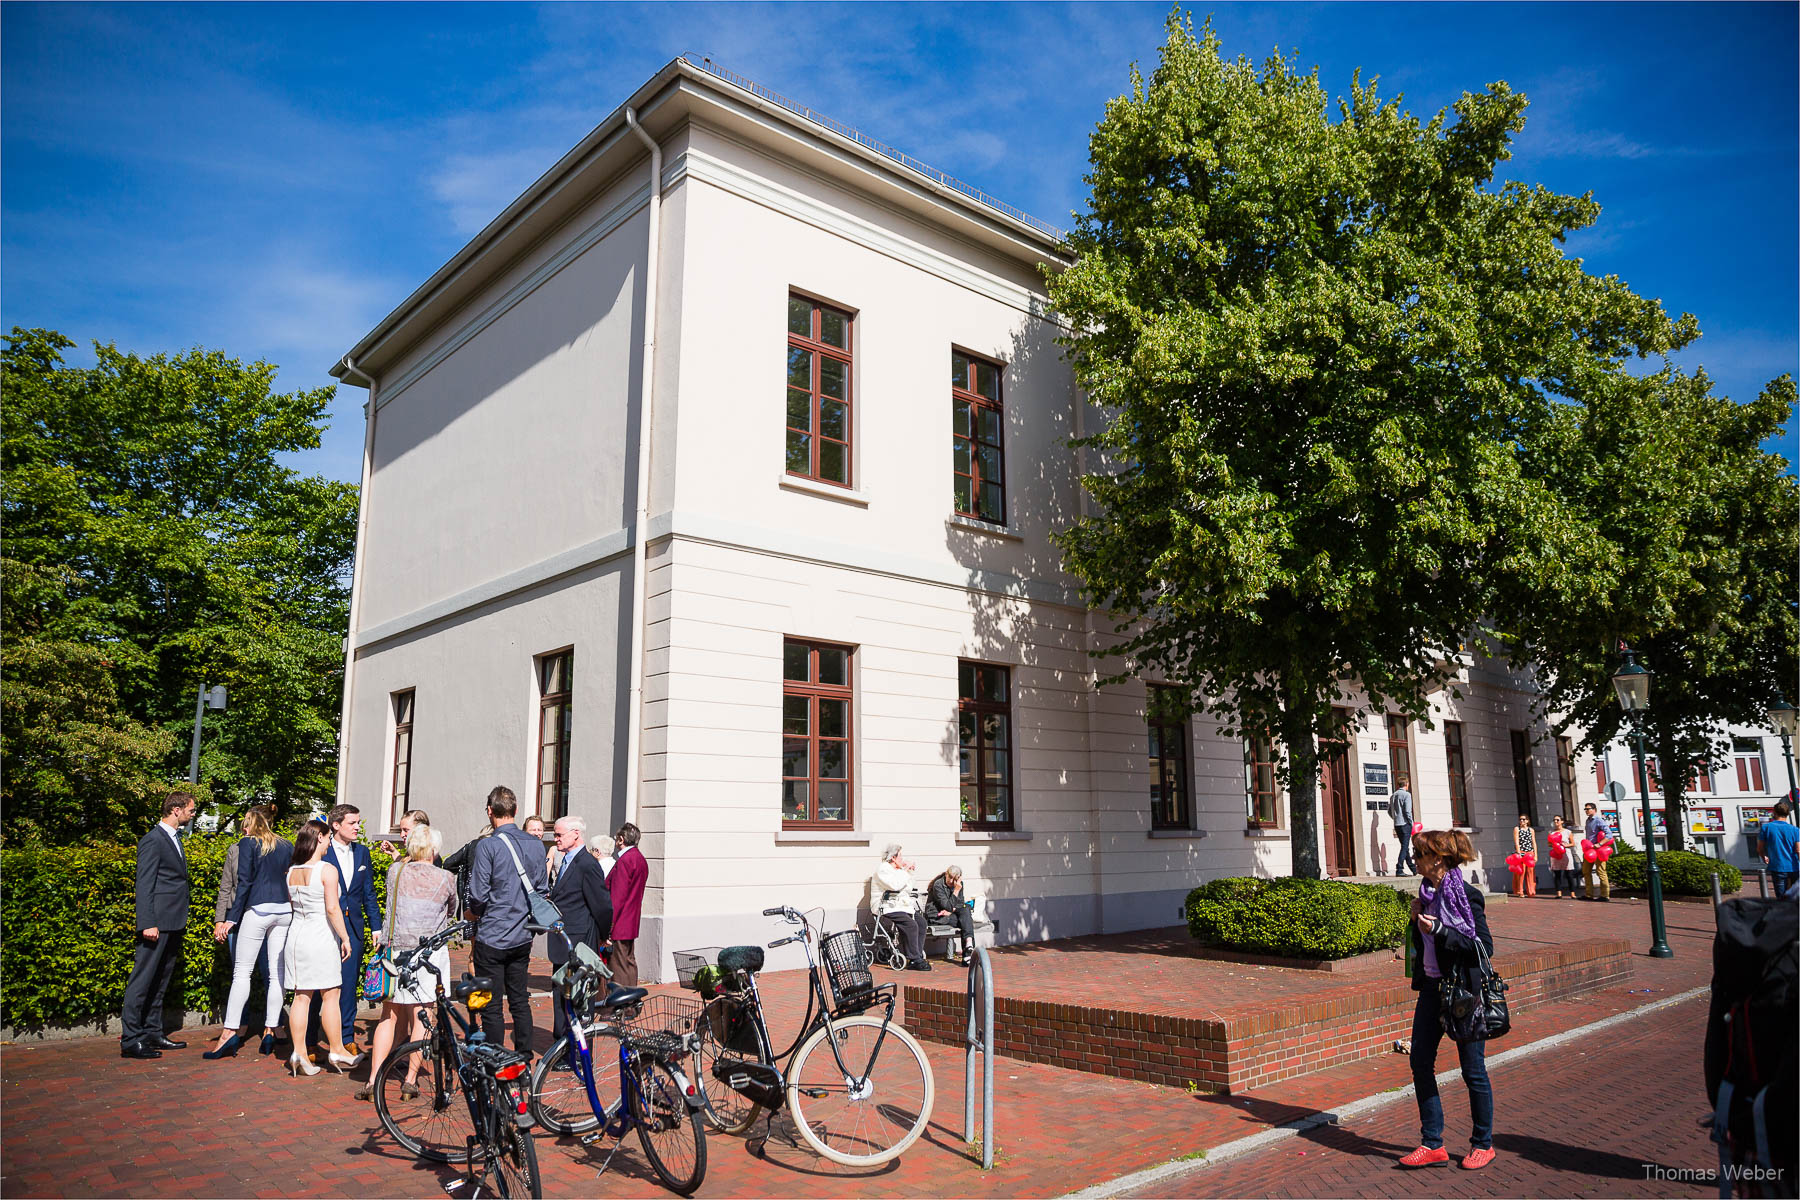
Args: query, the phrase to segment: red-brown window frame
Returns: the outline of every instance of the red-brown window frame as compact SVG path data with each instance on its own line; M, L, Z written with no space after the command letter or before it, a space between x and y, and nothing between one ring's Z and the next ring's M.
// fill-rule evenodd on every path
M1281 819L1279 772L1279 757L1273 738L1267 735L1245 733L1244 750L1246 773L1246 821L1249 828L1281 828ZM1265 818L1259 815L1259 798L1267 796L1270 817ZM1266 773L1270 786L1266 789L1259 786Z
M1147 687L1146 722L1151 754L1156 764L1151 775L1152 786L1160 789L1160 798L1154 791L1151 798L1151 829L1156 830L1190 830L1193 822L1190 752L1185 689L1176 685L1152 684ZM1174 795L1173 814L1165 817L1161 810L1167 807L1171 790ZM1171 746L1179 748L1171 771L1169 751Z
M1635 753L1632 757L1632 790L1640 794L1647 780L1648 790L1653 793L1659 793L1663 791L1660 775L1660 760L1658 755L1654 754L1647 755L1642 761L1642 774L1640 775L1640 762Z
M397 828L400 819L408 809L410 798L410 775L413 722L416 705L416 689L404 689L391 693L390 700L395 721L394 736L394 764L390 792L390 807L392 818L389 828Z
M801 429L789 424L787 402L788 390L799 390L792 385L788 366L784 362L784 430L783 463L787 474L848 488L854 485L853 436L855 417L855 383L853 349L855 342L855 316L849 311L791 290L788 299L790 307L796 301L810 305L810 330L807 337L788 331L786 346L789 352L799 349L810 353L809 382L809 428ZM843 363L845 371L845 426L843 439L829 438L822 432L821 409L823 399L838 401L838 397L825 397L821 386L822 362L826 357ZM843 445L844 479L827 477L821 470L821 444L824 440ZM808 437L808 468L804 471L795 470L788 460L787 442L791 433ZM824 341L822 328L824 316L828 311L844 319L846 347L839 347Z
M783 771L783 785L790 780L808 783L807 817L803 819L782 818L783 829L843 829L853 827L855 815L855 707L853 695L856 647L813 639L784 638L783 700L790 696L803 697L808 701L807 742L808 776L789 776ZM821 782L842 783L845 789L845 816L839 820L820 820L815 815L818 811L819 789ZM820 699L842 701L845 707L844 737L827 739L820 733L819 704ZM819 683L819 649L840 650L846 655L845 684ZM843 742L845 773L841 779L821 775L821 742ZM804 681L788 679L785 673L785 655L788 647L806 646L808 679ZM783 741L791 737L783 728Z
M1606 757L1606 752L1604 748L1596 749L1595 760L1595 774L1598 793L1605 793L1609 780L1609 768Z
M1412 763L1409 732L1410 724L1407 717L1402 714L1386 714L1386 723L1389 751L1391 780L1390 787L1396 790L1404 787L1411 793Z
M1452 822L1453 827L1471 828L1467 779L1467 769L1462 722L1445 722L1445 742L1447 775Z
M973 831L1011 831L1017 826L1018 795L1015 783L1016 740L1013 736L1011 667L1005 665L960 659L958 666L959 704L958 735L959 753L971 754L973 768L969 776L959 776L959 804L962 789L971 778L976 791L976 802L971 819L964 818L963 829ZM988 819L986 815L990 809L988 775L983 769L986 753L997 749L1007 755L1004 784L1008 807L1005 821ZM1005 701L980 701L980 674L984 672L999 672L1004 684ZM1005 746L997 748L989 744L986 738L983 716L998 716L1005 724ZM974 715L975 742L963 745L961 731L962 715ZM973 696L963 696L962 677L964 667L973 668Z
M952 348L953 510L959 515L1000 525L1007 525L1005 466L1004 363ZM980 366L992 368L995 376L995 397L987 397L976 390L977 373ZM981 469L979 450L990 447L998 461L998 477L990 480ZM982 511L982 488L991 483L998 491L998 513L990 516ZM970 508L957 508L954 486L956 479L969 479ZM992 412L997 436L991 440L979 437L981 411ZM963 434L957 426L957 405L969 404L969 433ZM968 448L968 472L956 470L955 453L964 442ZM956 365L959 358L965 362L959 379Z
M1740 793L1751 794L1762 794L1768 792L1766 764L1760 742L1754 743L1753 748L1745 749L1739 744L1753 739L1734 739L1733 746L1734 767ZM1755 776L1754 782L1750 778L1746 766L1753 767Z
M540 696L536 785L533 792L534 812L549 824L568 813L570 747L572 742L572 692L573 648L566 648L538 656L536 663ZM558 660L564 663L560 691L548 691L551 668ZM556 779L547 784L544 770L546 752L554 752L557 770ZM547 741L546 732L554 711L558 715L553 737ZM545 787L555 787L547 810L545 803Z

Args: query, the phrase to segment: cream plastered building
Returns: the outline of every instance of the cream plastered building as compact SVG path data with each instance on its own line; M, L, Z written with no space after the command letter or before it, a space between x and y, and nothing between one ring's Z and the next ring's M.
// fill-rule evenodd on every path
M868 878L884 845L898 841L926 880L956 862L1000 943L1176 924L1186 891L1217 875L1289 872L1291 816L1255 750L1205 716L1155 725L1146 686L1093 687L1106 621L1085 609L1049 538L1081 503L1071 437L1092 423L1060 351L1042 279L1066 254L1056 230L710 66L677 60L651 79L349 352L333 374L370 392L345 688L340 799L360 805L376 831L423 807L454 848L484 825L483 798L495 783L515 789L524 813L581 815L598 843L624 820L639 825L650 869L640 961L666 978L673 950L771 938L770 905L822 909L827 928L846 928L867 910ZM1361 712L1321 802L1322 858L1335 875L1391 870L1397 847L1385 808L1396 774L1408 774L1422 821L1473 828L1492 883L1522 803L1544 828L1590 772L1531 715L1529 681L1473 659L1436 699L1431 728Z

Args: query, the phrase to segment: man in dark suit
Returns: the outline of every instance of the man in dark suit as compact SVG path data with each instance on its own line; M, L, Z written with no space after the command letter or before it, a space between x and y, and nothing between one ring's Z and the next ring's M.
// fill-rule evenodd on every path
M641 837L639 827L629 822L622 825L614 837L620 855L607 879L613 906L614 923L612 932L613 968L616 982L622 987L637 987L638 969L634 947L640 930L642 904L648 876L647 861L637 847Z
M326 819L333 836L323 860L338 872L338 898L352 952L343 962L340 1002L343 1038L354 1054L355 1018L360 997L365 920L378 945L382 939L383 917L374 892L372 860L369 849L358 841L361 823L360 810L353 805L341 804L331 809ZM320 1044L316 1007L309 1025L308 1043Z
M136 1059L158 1059L164 1049L183 1049L187 1043L167 1038L162 1021L163 1001L181 959L181 946L189 913L190 876L177 829L193 819L197 806L193 795L180 791L170 793L161 805L161 820L139 841L136 866L136 925L138 929L133 968L126 989L122 1016L121 1057Z
M563 916L565 931L572 943L586 945L598 951L606 944L612 925L612 905L605 873L585 843L585 822L578 816L566 816L556 820L554 827L555 846L562 857L549 895ZM571 954L559 938L552 936L548 941L548 957L553 966L561 966ZM555 1035L560 1038L566 1026L561 1003L552 1003Z

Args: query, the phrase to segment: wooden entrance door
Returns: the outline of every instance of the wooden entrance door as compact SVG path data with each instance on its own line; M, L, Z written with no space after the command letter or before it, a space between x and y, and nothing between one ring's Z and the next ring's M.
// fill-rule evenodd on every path
M1323 820L1324 824L1323 837L1327 874L1333 876L1350 876L1355 870L1355 819L1352 803L1347 742L1342 734L1336 737L1319 739L1319 763ZM1339 730L1348 730L1349 714L1340 710Z

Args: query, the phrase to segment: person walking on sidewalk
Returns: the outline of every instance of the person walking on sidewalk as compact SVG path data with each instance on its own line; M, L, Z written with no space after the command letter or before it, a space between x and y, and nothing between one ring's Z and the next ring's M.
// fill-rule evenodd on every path
M1580 860L1573 832L1566 828L1564 818L1557 814L1553 819L1553 828L1547 838L1550 850L1549 864L1552 872L1553 888L1556 897L1562 898L1566 886L1568 899L1576 897L1576 864Z
M477 918L472 958L475 973L491 977L498 988L502 988L513 1020L513 1048L530 1058L533 1053L533 1028L528 981L533 935L528 927L527 883L540 894L548 891L542 843L516 825L517 799L510 789L497 785L487 796L487 811L493 834L476 844L469 891L469 909ZM497 998L482 1011L482 1026L489 1044L502 1045L506 1021Z
M1520 812L1513 834L1516 867L1513 872L1512 895L1536 897L1535 868L1537 857L1536 835L1530 824L1530 816Z
M163 1026L163 1002L181 960L181 947L189 914L190 876L178 830L194 818L198 804L191 794L175 790L162 801L160 821L143 836L137 847L135 908L137 932L133 965L126 987L121 1022L121 1058L159 1059L163 1050L185 1048L186 1043L168 1037Z
M1585 885L1583 900L1610 902L1610 886L1605 862L1601 860L1587 861L1584 854L1583 867ZM1585 806L1586 817L1583 837L1590 845L1597 848L1610 839L1610 834L1605 823L1598 815L1597 805L1589 801ZM1598 896L1596 896L1596 878L1598 882Z
M1401 1167L1411 1169L1447 1165L1450 1157L1443 1144L1444 1111L1436 1080L1437 1051L1444 1034L1440 1017L1439 980L1451 972L1476 970L1478 966L1477 942L1491 955L1493 944L1481 891L1466 881L1459 867L1468 860L1469 844L1449 831L1424 831L1414 841L1414 856L1424 880L1410 907L1414 961L1420 965L1411 982L1417 996L1409 1057L1421 1122L1421 1146L1398 1160ZM1481 1169L1493 1161L1494 1097L1485 1062L1485 1041L1457 1042L1461 1072L1469 1093L1472 1124L1470 1152L1460 1161L1462 1169Z
M1776 897L1785 897L1800 872L1800 831L1789 819L1792 810L1784 800L1773 805L1769 819L1762 824L1759 834L1762 860L1770 873Z
M1399 843L1399 852L1395 867L1395 876L1416 874L1417 866L1411 855L1414 822L1413 803L1407 780L1398 779L1388 804L1388 812L1393 824L1396 838Z

